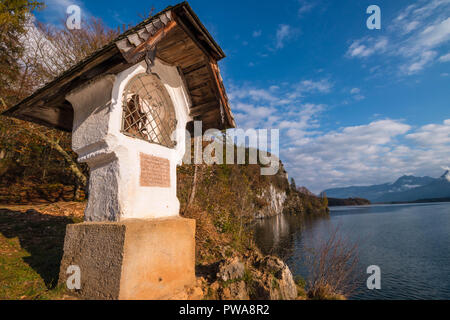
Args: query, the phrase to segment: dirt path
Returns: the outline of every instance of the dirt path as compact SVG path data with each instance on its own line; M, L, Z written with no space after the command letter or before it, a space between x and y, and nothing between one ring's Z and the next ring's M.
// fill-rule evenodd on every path
M58 202L56 203L43 204L15 205L6 205L0 204L0 210L6 210L13 211L19 213L24 213L34 211L41 213L43 215L57 216L83 218L84 216L84 211L86 206L86 202Z

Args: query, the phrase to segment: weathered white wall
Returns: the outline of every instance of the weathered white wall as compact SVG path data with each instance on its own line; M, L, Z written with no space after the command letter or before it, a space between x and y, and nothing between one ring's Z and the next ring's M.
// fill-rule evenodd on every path
M121 134L122 118L122 100L123 92L127 84L133 77L146 71L147 66L144 61L114 76L110 75L97 79L91 83L70 93L66 99L72 103L75 112L73 136L73 150L79 154L79 161L88 163L91 170L89 200L85 215L86 221L120 221L132 218L144 219L177 216L179 212L180 205L176 195L177 188L176 167L181 161L185 152L185 133L186 123L190 121L187 91L176 67L166 65L157 59L152 70L162 81L172 100L178 122L176 134L177 146L172 149ZM144 187L140 187L140 153L170 159L170 170L171 188Z

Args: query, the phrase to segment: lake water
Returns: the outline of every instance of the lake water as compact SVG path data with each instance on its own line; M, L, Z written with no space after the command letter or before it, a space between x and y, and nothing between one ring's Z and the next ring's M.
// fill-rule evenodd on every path
M298 218L293 216L278 216L270 219L258 221L255 227L255 241L264 253L279 255L289 266L293 274L307 277L307 269L302 261L307 250L315 247L336 230L341 237L352 243L357 243L359 263L356 273L358 280L357 290L350 299L450 299L450 203L434 203L430 204L380 205L357 207L339 207L331 208L330 218L320 218L309 221L300 222ZM381 268L381 290L367 290L366 281L369 276L366 272L367 266L376 265Z

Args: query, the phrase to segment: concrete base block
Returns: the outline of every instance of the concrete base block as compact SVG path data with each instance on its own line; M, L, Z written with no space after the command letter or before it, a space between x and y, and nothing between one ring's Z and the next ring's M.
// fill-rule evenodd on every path
M195 284L195 220L186 219L178 217L174 218L145 220L127 220L116 223L85 223L68 226L65 239L64 252L60 272L60 282L65 283L70 275L66 273L70 265L79 266L81 273L81 289L76 292L83 298L88 299L113 300L155 300L167 298L186 287Z

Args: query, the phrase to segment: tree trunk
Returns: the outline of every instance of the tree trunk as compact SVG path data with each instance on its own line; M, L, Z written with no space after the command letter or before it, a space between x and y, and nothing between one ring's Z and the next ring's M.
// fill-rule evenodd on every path
M187 211L194 201L196 192L198 177L198 165L194 165L194 172L193 183L191 192L189 200L185 210L186 213Z
M184 215L188 210L193 203L195 199L196 191L198 180L198 176L199 164L194 164L194 174L192 188L190 196L188 202L184 211ZM197 137L193 139L197 140L194 143L194 159L200 147L202 142L201 138Z
M87 179L86 177L79 168L75 161L72 158L69 153L68 153L55 141L38 131L34 131L29 134L34 134L42 140L47 143L61 155L65 160L68 164L70 169L77 179L77 183L75 187L75 200L79 200L80 194L80 187L86 187L87 183Z

